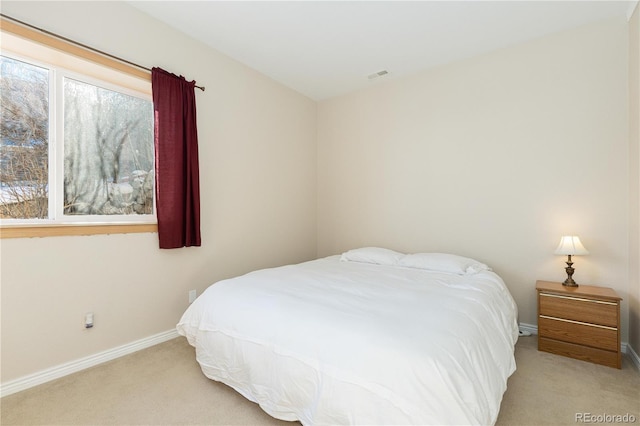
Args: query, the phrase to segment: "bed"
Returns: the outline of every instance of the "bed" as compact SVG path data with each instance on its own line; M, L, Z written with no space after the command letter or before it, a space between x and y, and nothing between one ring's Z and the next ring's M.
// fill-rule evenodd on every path
M508 378L515 370L514 347L518 337L516 305L502 279L487 266L472 259L448 254L434 253L404 254L382 248L366 247L308 262L257 271L210 285L187 309L176 328L195 347L197 361L208 378L227 384L275 418L289 421L298 420L304 425L389 424L495 424Z

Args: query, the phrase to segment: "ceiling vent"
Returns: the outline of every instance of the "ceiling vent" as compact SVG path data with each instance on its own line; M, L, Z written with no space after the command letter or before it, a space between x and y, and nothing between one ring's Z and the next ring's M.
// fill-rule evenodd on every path
M386 75L390 73L386 70L382 70L375 73L371 74L367 77L369 80L375 79Z

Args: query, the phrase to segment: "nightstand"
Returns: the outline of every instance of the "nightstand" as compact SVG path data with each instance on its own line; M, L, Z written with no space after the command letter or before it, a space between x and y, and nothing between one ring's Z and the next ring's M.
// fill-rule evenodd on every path
M565 356L621 369L620 324L620 298L612 288L582 285L575 287L568 287L556 282L537 281L536 286L538 297L538 350Z

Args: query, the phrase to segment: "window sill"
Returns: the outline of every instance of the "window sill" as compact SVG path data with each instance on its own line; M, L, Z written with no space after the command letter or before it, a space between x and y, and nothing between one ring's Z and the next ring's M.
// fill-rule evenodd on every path
M98 225L35 225L13 226L6 226L0 227L0 239L15 238L49 237L62 236L81 236L111 234L144 233L150 233L157 232L157 224L112 224L106 225L102 224Z

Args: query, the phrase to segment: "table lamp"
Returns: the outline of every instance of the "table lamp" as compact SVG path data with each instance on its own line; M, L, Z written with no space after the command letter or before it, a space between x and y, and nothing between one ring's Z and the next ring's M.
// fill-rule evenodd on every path
M567 266L565 269L567 274L567 279L561 284L571 287L576 287L579 285L573 280L572 276L575 270L572 266L573 264L572 259L572 255L587 255L589 253L582 244L578 236L562 236L559 244L555 252L556 255L568 255Z

